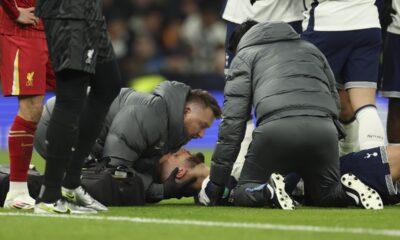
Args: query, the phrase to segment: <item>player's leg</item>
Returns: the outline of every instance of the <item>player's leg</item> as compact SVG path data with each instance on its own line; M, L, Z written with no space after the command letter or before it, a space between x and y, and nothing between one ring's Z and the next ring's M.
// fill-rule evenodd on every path
M389 98L388 112L387 123L387 134L388 142L391 143L396 144L400 144L400 95L399 97L395 97Z
M380 91L381 96L389 98L389 102L387 122L387 135L389 143L400 143L400 55L399 51L393 51L393 49L398 49L400 46L400 34L387 33L385 40L383 60L383 78Z
M381 30L377 28L375 29L369 29L354 31L352 33L356 43L351 54L347 60L344 73L345 79L345 87L349 94L351 104L355 112L355 116L359 125L359 141L361 150L384 145L384 130L375 105L376 83L378 76L379 58L381 43Z
M381 197L384 204L391 204L396 197L397 190L393 184L400 178L400 147L389 146L387 147L378 147L360 151L346 155L340 158L341 168L341 174L351 173L358 177L363 182L377 191Z
M2 52L2 63L1 76L3 83L5 95L12 96L18 96L19 107L18 112L9 131L8 141L10 160L10 186L5 203L4 207L27 209L34 207L34 200L30 197L27 184L27 177L29 165L31 161L33 146L33 140L37 124L41 115L45 90L46 74L44 64L47 56L44 48L46 40L37 38L29 39L16 36L2 36L1 40ZM30 56L37 56L34 60Z
M98 202L85 192L79 190L81 185L81 176L83 161L89 154L91 149L103 126L103 122L111 104L120 91L121 79L119 69L115 59L114 52L109 38L108 37L105 22L94 22L88 24L96 24L93 28L97 28L101 33L99 41L96 48L98 52L96 70L94 76L92 76L90 85L91 87L89 94L82 111L79 124L79 135L78 140L75 145L76 150L73 152L72 157L68 165L65 178L63 184L63 197L75 195L74 199L78 199L77 203L84 206L92 208L99 211L104 211L108 209Z
M352 44L344 40L349 37L347 32L319 32L308 29L302 33L302 39L306 40L314 44L325 55L334 74L337 84L338 91L341 103L340 121L342 122L347 137L339 143L341 153L345 154L358 149L358 129L357 122L352 120L354 117L354 111L350 101L348 93L344 91L343 78L343 71L347 58L351 52Z
M19 96L19 110L13 122L9 132L8 141L10 164L10 185L6 200L5 201L4 207L13 208L28 209L34 206L35 201L30 197L27 182L28 171L31 160L33 148L33 141L36 128L40 115L43 103L43 96Z
M93 213L97 211L81 207L61 201L61 185L67 165L74 150L73 147L77 140L78 134L78 127L80 115L87 96L87 88L90 78L90 73L94 72L94 66L84 60L87 58L85 47L93 43L86 39L82 31L88 32L84 21L74 20L56 19L52 20L46 19L44 21L49 50L56 76L57 85L56 98L54 109L52 113L46 135L47 156L44 177L44 181L35 208L35 213Z
M389 163L390 171L393 183L394 182L396 182L400 180L400 146L396 144L397 145L390 145L386 147L388 163Z
M358 123L354 115L354 111L351 105L347 90L339 90L339 94L341 102L341 106L340 121L343 127L346 137L339 141L339 155L342 156L347 154L353 152L359 151L358 130Z

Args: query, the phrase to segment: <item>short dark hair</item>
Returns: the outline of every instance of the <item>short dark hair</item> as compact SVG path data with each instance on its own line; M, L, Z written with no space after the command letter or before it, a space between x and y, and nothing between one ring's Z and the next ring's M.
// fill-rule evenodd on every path
M194 167L205 162L205 158L203 154L204 153L199 152L197 153L192 155L186 160L188 161L191 168L195 168Z
M215 118L219 119L221 116L222 112L215 98L207 91L200 89L191 89L187 97L186 102L189 103L189 102L202 104L205 107L207 107L211 109L215 117Z
M231 35L229 39L229 43L228 50L234 53L236 52L238 45L241 39L246 32L255 25L259 23L253 20L248 20L237 26Z

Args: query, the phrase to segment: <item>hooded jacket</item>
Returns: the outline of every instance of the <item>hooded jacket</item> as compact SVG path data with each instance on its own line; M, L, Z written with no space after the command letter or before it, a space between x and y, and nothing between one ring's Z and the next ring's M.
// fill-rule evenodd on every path
M162 82L151 94L136 92L128 88L122 89L119 95L113 102L106 117L102 131L97 140L92 154L98 157L106 157L110 158L110 164L114 166L124 166L130 168L137 175L141 178L146 192L146 200L150 202L163 200L163 188L162 184L156 183L158 176L159 161L162 155L176 151L188 141L185 133L183 120L184 109L187 97L191 88L183 83L173 82ZM45 159L46 153L44 145L45 131L49 122L55 99L52 99L47 102L40 121L35 139L35 148Z
M225 185L229 177L233 164L237 157L246 127L246 122L253 106L257 122L257 126L264 123L286 117L297 116L317 116L337 119L340 109L340 104L335 85L335 79L326 59L320 51L312 44L300 39L299 35L287 24L283 22L270 22L256 24L243 36L238 45L237 53L232 63L226 78L226 83L224 91L225 100L216 148L212 158L211 181L218 185Z

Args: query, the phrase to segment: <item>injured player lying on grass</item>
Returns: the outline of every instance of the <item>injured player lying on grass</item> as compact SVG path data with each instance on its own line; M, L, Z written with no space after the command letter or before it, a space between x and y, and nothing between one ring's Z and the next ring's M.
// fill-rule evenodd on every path
M87 192L101 203L107 206L131 206L143 205L147 203L156 203L163 199L148 197L148 187L143 179L151 177L131 170L127 168L117 168L108 164L106 159L98 160L93 159L86 160L81 180L84 188ZM203 181L209 174L209 167L204 164L204 156L200 153L193 154L183 148L174 153L165 154L159 161L158 167L152 170L152 180L153 184L161 184L168 188L182 185L176 198L196 196L200 189ZM36 198L38 194L43 176L37 171L30 171L28 183L31 197ZM7 190L1 186L8 185L9 168L5 166L0 166L0 203L4 202ZM79 204L89 205L89 202L83 202ZM87 201L87 199L77 199L80 201ZM169 197L164 198L169 200Z
M377 147L345 155L340 158L340 170L342 175L346 175L346 177L341 179L344 186L354 183L354 179L359 180L366 185L374 189L381 198L384 205L392 205L400 203L400 192L397 190L400 185L400 146L392 145L384 147ZM314 205L311 199L307 194L307 190L302 186L302 182L299 176L295 173L291 173L286 176L284 181L285 191L292 197L297 200L297 204L308 206ZM233 173L226 187L225 194L218 204L223 205L235 205L232 197L238 180L240 176L240 170ZM269 195L274 196L273 188L269 186L271 182L263 184L257 191L261 194L267 195L265 191L272 191ZM363 201L367 202L374 196L368 195L360 196L352 195L356 202L360 203ZM204 188L199 194L200 201L207 196L204 194ZM209 180L207 177L203 183L203 188L207 185ZM265 206L272 206L266 203L270 201L265 200Z
M340 158L341 166L341 174L349 173L358 178L364 183L377 191L382 199L384 205L390 205L400 203L400 194L398 191L400 176L400 146L391 146L373 148L354 153L351 153ZM175 153L164 155L160 160L160 167L155 171L159 182L166 182L173 172L178 168L178 172L174 181L183 182L195 178L197 179L183 190L181 196L194 196L201 189L201 185L207 185L209 172L209 167L204 164L204 157L199 153L193 154L183 148ZM287 175L285 179L285 190L302 205L309 206L313 205L308 196L304 194L304 189L298 183L300 179L293 173ZM115 195L111 196L102 196L96 193L93 189L107 189L103 182L98 182L94 185L90 187L85 185L85 181L83 181L85 188L101 202L108 206L116 206L127 205ZM221 205L235 205L231 196L241 172L234 172L231 177L223 198L220 202ZM136 204L143 201L143 196L133 194L129 198L137 198L132 200ZM259 189L261 194L264 191L271 191L266 182L265 187ZM37 197L30 190L32 197ZM138 184L135 188L142 188ZM151 200L146 203L155 203ZM99 163L91 164L92 167ZM272 206L265 204L265 207ZM346 180L342 182L346 185Z

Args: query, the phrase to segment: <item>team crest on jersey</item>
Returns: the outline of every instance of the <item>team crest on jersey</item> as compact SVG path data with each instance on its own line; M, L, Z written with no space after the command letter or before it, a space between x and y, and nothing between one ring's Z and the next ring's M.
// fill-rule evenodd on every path
M366 153L366 157L365 155L364 159L368 159L372 157L377 157L378 155L378 153L376 152L372 152L374 153Z
M30 86L29 87L33 86L33 82L34 72L29 72L28 71L27 76L26 86Z

